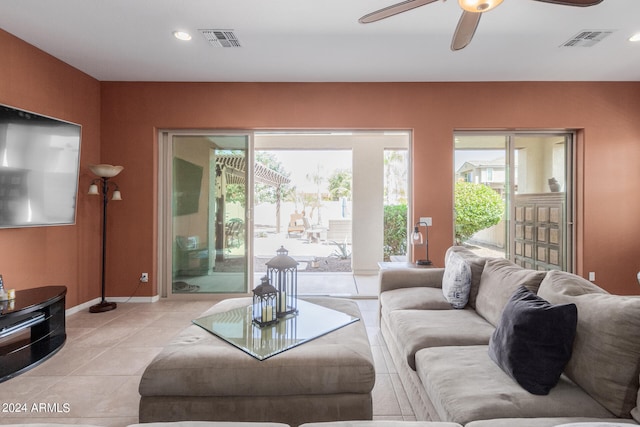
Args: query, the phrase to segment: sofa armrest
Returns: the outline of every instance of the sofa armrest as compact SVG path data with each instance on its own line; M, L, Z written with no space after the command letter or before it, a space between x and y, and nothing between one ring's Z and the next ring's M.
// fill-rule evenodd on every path
M395 289L417 287L427 287L442 288L442 280L444 273L444 268L408 268L406 269L393 269L381 270L379 274L380 293Z

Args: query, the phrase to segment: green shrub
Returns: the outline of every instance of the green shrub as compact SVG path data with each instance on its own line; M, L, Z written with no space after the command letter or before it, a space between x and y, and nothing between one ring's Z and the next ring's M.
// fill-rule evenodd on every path
M407 250L407 205L384 205L384 260L389 261L391 255L405 255Z
M504 203L501 197L496 191L485 185L466 182L457 182L455 185L455 233L456 243L459 244L467 240L474 234L479 231L498 224L502 218L504 211Z

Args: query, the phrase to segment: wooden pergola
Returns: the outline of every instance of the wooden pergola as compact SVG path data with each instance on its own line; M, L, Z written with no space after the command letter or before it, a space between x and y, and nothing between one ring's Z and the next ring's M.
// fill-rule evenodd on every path
M220 176L224 176L220 181L220 186L218 193L218 197L222 197L221 203L223 202L227 184L240 184L242 185L246 183L246 157L241 154L224 154L216 156L216 173ZM280 220L281 191L282 185L290 183L290 179L278 172L262 164L254 162L254 180L256 181L276 188L276 231L279 232L281 227Z

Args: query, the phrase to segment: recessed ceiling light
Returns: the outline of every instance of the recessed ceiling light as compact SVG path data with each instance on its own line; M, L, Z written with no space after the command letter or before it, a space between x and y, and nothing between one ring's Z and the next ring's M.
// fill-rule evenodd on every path
M191 40L192 36L188 33L183 31L174 31L173 33L174 37L180 40L185 41Z
M640 33L637 33L635 34L629 38L629 41L636 42L640 41Z

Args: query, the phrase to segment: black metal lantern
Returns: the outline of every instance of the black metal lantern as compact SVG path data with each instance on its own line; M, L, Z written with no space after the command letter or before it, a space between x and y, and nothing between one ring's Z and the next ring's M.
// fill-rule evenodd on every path
M282 246L277 251L277 256L273 258L266 263L267 269L267 275L270 281L275 287L278 293L277 304L277 316L282 317L291 314L297 313L297 270L298 262L288 256L288 251Z
M253 322L260 327L267 326L278 322L277 315L277 308L278 292L276 288L270 284L267 277L263 277L260 284L253 291L253 311L252 318Z

